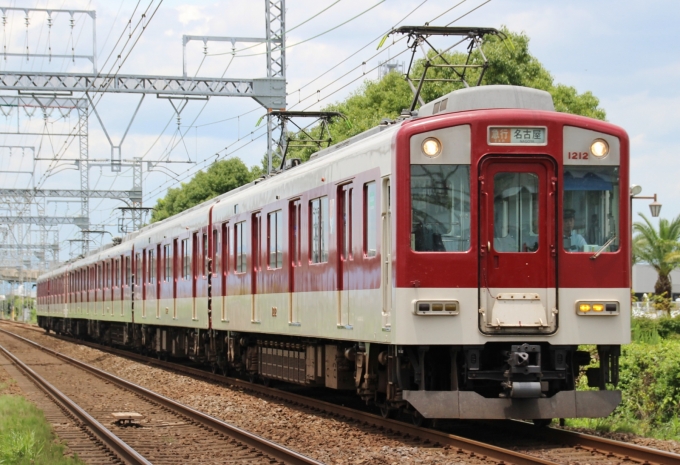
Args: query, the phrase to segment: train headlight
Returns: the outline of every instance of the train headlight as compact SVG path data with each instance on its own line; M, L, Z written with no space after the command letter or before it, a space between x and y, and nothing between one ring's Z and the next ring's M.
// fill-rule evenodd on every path
M439 139L433 137L429 137L424 140L421 146L423 153L427 156L431 158L436 158L441 154L442 150L442 145Z
M576 308L576 313L579 315L618 315L620 308L619 302L615 301L577 301L575 306Z
M601 139L595 139L592 143L590 148L593 155L598 158L603 158L608 154L609 150L609 145L605 140Z

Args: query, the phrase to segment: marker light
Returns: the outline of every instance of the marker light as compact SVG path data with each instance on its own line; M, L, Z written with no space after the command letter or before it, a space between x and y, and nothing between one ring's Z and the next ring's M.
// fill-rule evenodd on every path
M601 139L595 139L591 145L591 153L596 157L600 158L604 157L608 154L609 150L609 145L605 140Z
M604 310L605 306L602 304L594 304L593 303L592 308L595 312L601 312Z
M590 304L582 304L579 306L579 310L582 312L588 312L592 309L591 308Z
M440 141L435 138L431 137L424 140L422 144L422 150L425 155L431 158L437 158L441 153L442 149L442 145Z

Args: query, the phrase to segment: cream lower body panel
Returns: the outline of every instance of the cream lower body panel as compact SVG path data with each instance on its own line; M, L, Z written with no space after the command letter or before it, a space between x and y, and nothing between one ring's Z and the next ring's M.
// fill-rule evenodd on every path
M557 290L558 328L553 335L542 334L510 335L482 334L479 329L479 290L475 288L396 288L394 295L394 305L392 321L392 330L395 334L394 343L412 345L425 344L434 345L457 344L482 344L492 341L517 341L528 342L540 340L546 340L554 345L595 344L625 344L630 342L630 290L626 288L563 288ZM459 315L415 315L413 302L419 300L457 300L459 304ZM620 304L620 311L618 315L576 315L575 304L579 300L617 300Z
M224 296L224 314L217 303L221 297L213 298L213 329L224 330L327 338L332 339L392 343L393 333L382 327L382 305L380 288L371 290L314 292L292 294L288 293L257 295Z
M146 300L145 315L140 311L135 311L135 323L139 324L207 329L209 328L209 323L207 303L207 298L181 298L175 299ZM137 301L134 306L137 307Z

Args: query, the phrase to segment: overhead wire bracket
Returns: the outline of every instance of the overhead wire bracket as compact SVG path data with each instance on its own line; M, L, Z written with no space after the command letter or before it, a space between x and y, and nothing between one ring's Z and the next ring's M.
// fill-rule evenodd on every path
M461 83L466 87L471 87L466 78L466 73L471 69L481 69L475 86L480 85L488 65L488 60L481 47L484 37L488 35L496 35L505 40L507 36L501 31L494 28L472 27L407 26L401 26L390 31L381 41L378 48L382 46L389 35L396 34L404 34L408 36L407 46L412 52L410 62L404 76L414 95L409 111L414 111L417 103L424 104L420 95L425 82L444 82ZM467 49L467 57L465 62L461 64L449 63L443 55L463 42L469 42ZM439 52L428 39L433 36L456 36L461 37L460 41ZM410 75L413 68L415 56L419 48L423 52L424 64L422 73L419 77L417 87ZM428 71L433 68L447 68L453 72L454 77L448 78L427 78ZM471 63L472 53L478 49L482 57L482 64ZM430 57L428 50L434 52Z
M314 147L320 150L324 146L329 147L332 142L332 136L330 132L329 125L334 118L340 118L344 120L350 125L349 121L345 115L339 112L329 111L297 111L273 110L267 113L273 117L277 118L282 129L278 143L278 148L282 155L279 171L285 168L286 157L289 147ZM302 118L316 118L310 125L302 127L293 121L293 118ZM299 130L298 135L302 138L295 138L291 137L287 129L287 125L289 122ZM319 124L319 133L317 138L306 128L318 122Z

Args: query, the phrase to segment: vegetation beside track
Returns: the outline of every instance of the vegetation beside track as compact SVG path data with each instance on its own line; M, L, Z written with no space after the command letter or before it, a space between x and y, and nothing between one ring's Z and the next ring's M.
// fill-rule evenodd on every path
M622 403L610 417L600 419L579 419L567 420L567 426L591 428L600 431L625 432L653 438L680 440L680 419L677 412L680 407L680 317L666 317L658 319L632 318L632 344L622 346L622 354L620 360L620 382L617 388L623 391ZM581 389L587 389L585 375L581 380ZM589 348L596 355L595 346Z
M84 463L78 459L64 456L64 446L59 443L50 426L41 411L28 401L19 395L10 394L11 381L0 382L0 465L29 465L78 465Z

